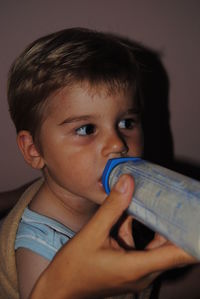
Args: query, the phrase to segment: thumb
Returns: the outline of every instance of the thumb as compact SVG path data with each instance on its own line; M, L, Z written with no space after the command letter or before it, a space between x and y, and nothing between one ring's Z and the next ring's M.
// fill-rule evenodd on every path
M122 175L116 184L113 188L109 196L107 197L102 205L91 220L91 224L98 234L97 238L103 239L109 235L110 231L113 226L118 220L122 214L127 208L130 204L134 189L134 182L133 178L129 175L125 174L126 175Z

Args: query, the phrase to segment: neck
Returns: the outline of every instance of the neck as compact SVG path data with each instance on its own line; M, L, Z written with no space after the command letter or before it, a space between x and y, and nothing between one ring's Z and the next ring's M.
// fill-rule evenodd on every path
M30 209L41 214L56 220L68 227L74 232L78 232L89 220L99 207L98 205L84 198L81 198L77 196L67 196L66 194L61 196L61 192L57 192L53 191L51 187L45 182L42 186L39 191L29 205Z

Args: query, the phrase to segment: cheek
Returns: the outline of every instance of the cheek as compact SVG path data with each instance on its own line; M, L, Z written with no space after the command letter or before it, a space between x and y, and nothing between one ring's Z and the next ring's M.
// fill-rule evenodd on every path
M95 173L93 169L94 168L89 167L87 161L83 161L75 159L73 160L72 160L64 166L63 166L62 170L63 171L57 172L57 177L63 185L64 186L68 189L74 190L76 192L86 191L90 189L93 182L94 178L96 179Z
M130 154L140 156L143 154L144 142L143 134L142 130L139 130L135 132L134 137L133 135L131 139L130 137L129 144L129 148Z

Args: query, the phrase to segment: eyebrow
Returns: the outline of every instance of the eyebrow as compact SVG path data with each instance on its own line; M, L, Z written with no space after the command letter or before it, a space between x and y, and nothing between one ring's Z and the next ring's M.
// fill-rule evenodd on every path
M59 122L59 126L64 125L62 124L76 123L74 122L84 121L88 121L96 118L96 117L89 115L84 115L80 116L74 116L74 117L72 116L67 118L63 121L60 124ZM140 112L140 110L136 108L132 108L128 109L129 110L123 112L122 114L126 115L129 114L139 114Z
M71 123L77 122L80 121L85 121L92 120L90 119L94 117L92 117L88 115L84 115L82 116L78 116L72 117L74 116L65 119L65 120L58 124L61 125Z
M126 116L133 115L137 116L137 117L141 115L141 110L137 108L132 108L128 109L128 110L121 113L122 118L124 116L125 117Z
M136 108L132 108L128 109L128 110L123 113L125 114L139 114L140 113L140 109Z

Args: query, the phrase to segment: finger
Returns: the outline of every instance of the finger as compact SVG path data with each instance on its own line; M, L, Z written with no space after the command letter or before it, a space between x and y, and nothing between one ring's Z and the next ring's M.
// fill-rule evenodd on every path
M168 242L170 242L167 239L157 233L156 232L154 239L144 248L148 250L156 248L161 246L167 243Z
M182 250L175 246L171 244L167 244L155 249L146 251L136 251L130 252L132 251L127 252L123 251L112 253L110 259L113 258L112 269L113 273L120 273L120 279L126 281L137 281L142 278L152 273L160 272L174 268L177 268L184 265L189 265L198 262L192 257Z
M183 265L188 265L196 263L198 261L194 258L181 249L172 244L167 244L162 246L155 249L144 252L135 252L133 256L134 256L134 261L131 266L130 262L130 256L124 259L124 263L129 264L130 265L130 269L127 268L126 271L131 271L135 270L135 273L141 277L149 274L154 272L163 271L170 269L179 267Z
M133 219L132 216L127 216L126 218L121 225L118 232L118 238L123 245L129 248L135 248L135 245L132 233L132 223Z
M169 269L185 265L193 264L197 262L197 260L193 257L180 248L172 244L171 242L167 242L167 243L151 251L149 251L153 253L153 257L156 261L156 270L162 270Z
M134 188L134 182L132 177L128 175L122 175L116 185L113 188L110 194L96 213L91 219L88 223L86 229L90 231L96 241L103 238L104 239L109 235L110 231L114 224L115 224L122 214L127 208L130 203L132 196Z

